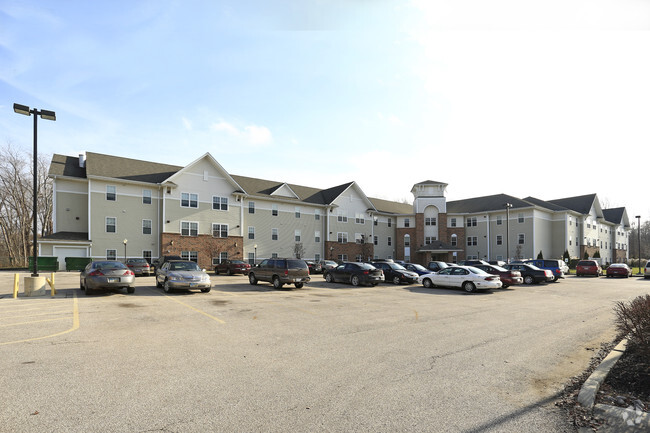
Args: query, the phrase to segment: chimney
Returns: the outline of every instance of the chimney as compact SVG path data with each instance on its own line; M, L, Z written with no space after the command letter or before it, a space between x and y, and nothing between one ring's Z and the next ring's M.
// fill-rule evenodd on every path
M85 166L85 155L83 154L79 154L79 166L80 168L84 168Z

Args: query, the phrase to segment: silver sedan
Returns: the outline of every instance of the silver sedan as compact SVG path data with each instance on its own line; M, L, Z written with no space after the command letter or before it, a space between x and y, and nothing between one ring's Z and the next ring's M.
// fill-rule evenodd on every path
M131 294L135 292L135 274L122 263L118 261L93 261L86 266L84 270L80 272L80 286L81 290L85 290L87 296L97 289L103 289L126 288L127 292Z
M157 287L162 287L168 294L171 290L180 289L200 289L202 293L211 291L211 281L209 275L194 262L188 261L173 260L165 263L156 273L156 283Z

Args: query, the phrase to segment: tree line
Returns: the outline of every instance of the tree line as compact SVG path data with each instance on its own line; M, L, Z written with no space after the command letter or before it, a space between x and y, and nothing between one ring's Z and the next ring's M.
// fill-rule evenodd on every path
M28 258L32 256L33 226L33 183L34 177L32 153L10 143L0 147L0 267L23 267L28 265ZM38 187L37 208L38 237L52 233L53 229L53 181L48 177L48 173L51 156L47 155L39 155L37 161L37 181Z

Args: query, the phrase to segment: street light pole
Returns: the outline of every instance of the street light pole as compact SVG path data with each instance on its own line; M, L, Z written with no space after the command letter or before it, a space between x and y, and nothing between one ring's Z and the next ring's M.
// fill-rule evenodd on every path
M635 217L637 222L636 225L636 232L639 237L638 236L639 252L639 273L636 275L641 275L641 215L638 215Z
M38 183L37 170L38 166L37 151L37 119L40 115L43 119L55 121L56 119L56 115L54 111L33 109L20 104L14 103L13 106L15 112L21 114L29 116L34 113L33 140L33 268L32 277L38 277L37 250L38 216L38 204L37 200L38 196Z
M126 265L127 255L127 244L128 240L126 239L123 240L124 248L124 262Z

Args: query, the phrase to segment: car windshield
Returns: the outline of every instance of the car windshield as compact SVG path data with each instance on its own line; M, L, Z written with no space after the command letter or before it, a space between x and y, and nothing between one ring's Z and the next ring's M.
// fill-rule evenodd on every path
M376 269L374 266L367 263L359 263L357 264L360 269L368 270L372 270Z
M409 266L416 270L424 272L428 272L428 270L424 267L422 265L416 264L410 264Z
M529 264L525 265L534 270L541 270L540 268L536 266L531 264Z
M395 263L388 263L388 266L393 269L396 270L407 270L404 267L399 264Z
M507 272L508 270L500 266L494 265L492 265L492 268L497 271L500 272Z
M487 273L483 270L472 266L468 266L467 269L471 272L475 274L477 274L481 275Z
M287 267L289 269L297 269L295 268L301 269L306 268L308 267L305 261L301 260L288 260Z
M231 263L234 264L244 264L246 263L240 260L232 260Z
M142 264L147 263L145 259L130 259L126 262L131 263L138 263Z
M115 261L106 261L104 262L96 262L93 267L100 270L103 269L121 269L126 267L123 263Z
M192 271L196 271L200 270L200 269L196 263L192 262L176 262L170 264L170 270L179 271L179 270Z

